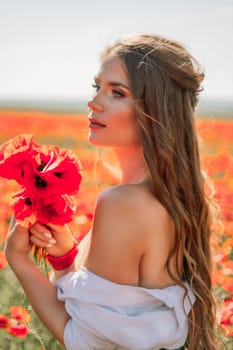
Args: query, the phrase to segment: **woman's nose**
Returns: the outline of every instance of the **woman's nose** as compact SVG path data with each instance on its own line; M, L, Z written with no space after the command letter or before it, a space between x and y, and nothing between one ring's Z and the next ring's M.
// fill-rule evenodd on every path
M103 110L103 106L92 99L93 100L90 100L87 104L88 108L93 111L102 112Z

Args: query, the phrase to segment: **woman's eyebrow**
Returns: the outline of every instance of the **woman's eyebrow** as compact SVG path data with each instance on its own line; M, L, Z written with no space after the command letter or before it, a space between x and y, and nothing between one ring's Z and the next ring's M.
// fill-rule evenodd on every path
M125 88L129 90L129 87L123 83L122 82L110 81L109 80L108 85L113 86L123 86L121 87Z
M107 81L106 84L110 86L120 86L128 90L130 90L130 88L125 84L121 82L113 81ZM96 82L100 82L100 79L96 77L94 78Z

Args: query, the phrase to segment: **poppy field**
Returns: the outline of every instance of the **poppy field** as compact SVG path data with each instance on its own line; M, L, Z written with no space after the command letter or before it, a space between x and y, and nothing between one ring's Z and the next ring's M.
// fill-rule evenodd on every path
M225 119L208 116L196 118L196 125L199 137L202 168L206 175L206 181L209 195L217 204L216 214L212 224L212 231L211 243L213 258L213 290L218 306L217 322L219 326L220 336L224 339L227 349L233 350L233 119ZM92 220L94 203L98 192L108 185L114 184L118 181L116 161L110 151L97 150L87 142L88 122L86 114L76 114L40 111L6 110L0 110L0 144L19 134L32 134L38 144L54 145L71 150L77 155L82 165L83 178L77 197L77 206L75 215L71 224L71 228L77 240L81 240L89 230ZM20 285L8 265L3 252L6 235L12 211L12 195L19 190L19 186L15 181L0 178L0 312L0 349L9 350L49 350L62 349L61 345L50 335L35 315L26 298ZM49 268L42 257L38 256L37 261L38 268L42 269L44 273L49 273Z

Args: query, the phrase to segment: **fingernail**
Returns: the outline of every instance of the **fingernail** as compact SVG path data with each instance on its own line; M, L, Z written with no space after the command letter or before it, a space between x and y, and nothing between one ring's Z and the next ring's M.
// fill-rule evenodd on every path
M51 239L49 239L48 242L50 244L55 244L56 242L57 241L53 238Z
M53 246L54 245L49 243L45 246L48 248Z
M45 232L44 235L45 237L50 238L52 237L51 233Z

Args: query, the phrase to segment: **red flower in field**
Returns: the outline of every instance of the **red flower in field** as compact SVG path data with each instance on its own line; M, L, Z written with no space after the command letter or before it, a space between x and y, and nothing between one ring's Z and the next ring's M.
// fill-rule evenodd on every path
M0 328L7 328L7 326L9 322L9 321L8 317L4 315L0 315Z
M0 251L0 269L4 268L7 263L7 261L5 257L5 255L3 251Z
M30 321L31 317L29 312L24 308L20 306L16 305L12 305L10 308L10 313L12 318L16 320L21 321L24 323L28 323Z
M0 146L0 176L10 179L16 180L20 184L24 185L28 181L32 180L33 176L33 167L32 160L35 155L37 151L37 145L32 139L32 135L20 135L11 139Z
M21 338L25 338L27 335L29 331L28 327L26 325L22 324L16 324L9 326L7 329L7 331L10 335L15 336Z
M233 298L227 298L226 300L225 298L223 305L221 315L221 324L224 325L233 325Z

